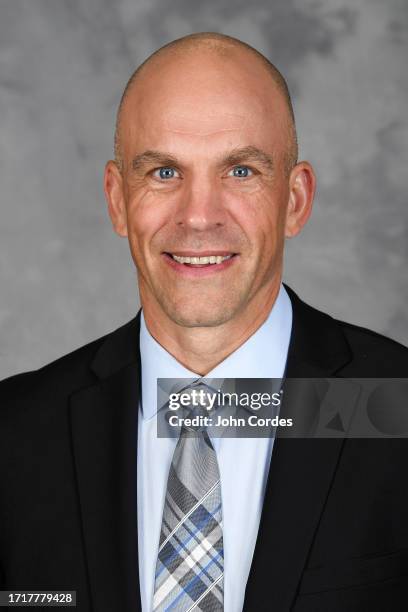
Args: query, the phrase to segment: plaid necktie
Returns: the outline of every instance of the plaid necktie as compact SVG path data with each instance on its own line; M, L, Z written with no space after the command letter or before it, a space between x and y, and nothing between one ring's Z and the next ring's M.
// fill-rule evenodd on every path
M215 451L206 430L201 428L188 428L183 425L173 456L168 478L156 568L153 607L154 612L187 612L192 611L223 612L223 585L224 565L220 474ZM207 412L200 406L191 416Z

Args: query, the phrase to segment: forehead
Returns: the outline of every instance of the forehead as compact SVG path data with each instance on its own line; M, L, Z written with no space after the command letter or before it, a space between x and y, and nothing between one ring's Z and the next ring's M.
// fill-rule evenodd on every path
M230 141L232 146L252 144L266 147L268 142L272 148L285 145L286 131L284 127L287 110L282 96L265 68L250 59L210 58L202 57L185 60L167 58L165 62L158 62L149 69L132 88L123 106L121 128L124 151L141 147L156 148L167 145L168 141L210 146L219 141Z
M217 105L213 101L208 104L188 104L186 100L183 105L173 108L166 108L165 112L158 117L150 115L146 123L154 129L156 125L166 131L181 135L202 137L215 135L245 129L251 122L251 117L240 109L234 112L233 108L225 104L226 100L221 100L221 104Z

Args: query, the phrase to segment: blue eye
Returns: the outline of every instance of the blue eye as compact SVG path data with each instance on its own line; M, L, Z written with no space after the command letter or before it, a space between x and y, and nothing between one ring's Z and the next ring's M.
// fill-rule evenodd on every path
M153 174L157 178L163 179L166 180L178 177L178 174L175 168L169 167L163 167L156 169Z
M239 178L247 178L247 177L252 175L253 174L251 169L246 166L235 166L231 171L233 176Z

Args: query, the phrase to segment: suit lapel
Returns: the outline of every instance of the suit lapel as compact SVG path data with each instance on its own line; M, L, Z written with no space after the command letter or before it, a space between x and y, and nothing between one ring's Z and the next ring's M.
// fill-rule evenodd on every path
M284 612L291 609L313 540L339 459L344 439L294 439L278 437L275 441L257 540L247 586L244 607L244 612L277 610ZM293 311L293 325L286 372L287 377L331 377L344 365L350 361L351 355L350 350L341 330L333 319L307 306L286 286L292 303ZM285 404L283 403L281 416L285 416Z
M140 372L139 339L140 315L109 336L101 346L91 366L98 379L97 383L72 395L70 399L70 412L73 448L82 521L84 543L93 608L99 612L118 610L125 612L137 612L141 610L138 565L137 526L137 424Z

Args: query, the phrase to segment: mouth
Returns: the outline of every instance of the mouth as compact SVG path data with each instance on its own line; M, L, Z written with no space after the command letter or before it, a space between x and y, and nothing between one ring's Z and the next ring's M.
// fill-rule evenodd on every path
M220 272L231 266L233 262L238 256L238 253L222 251L213 252L164 252L163 255L168 263L175 270L182 273L187 273L190 277L192 272L194 276L215 272Z

